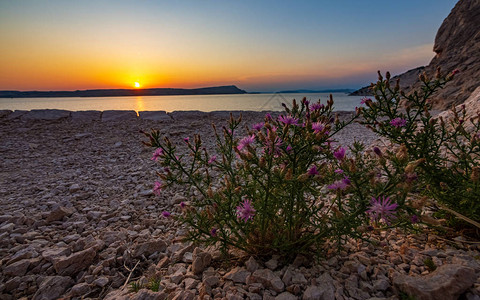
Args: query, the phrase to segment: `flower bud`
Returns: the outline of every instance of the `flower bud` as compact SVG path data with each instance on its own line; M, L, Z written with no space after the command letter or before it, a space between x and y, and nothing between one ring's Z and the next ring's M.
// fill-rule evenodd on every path
M377 71L378 75L378 81L383 81L383 77L380 72L380 70Z
M416 167L420 164L424 162L425 162L425 158L422 158L410 163L405 167L405 173L410 174L408 173L413 173Z
M440 68L439 66L436 70L435 77L436 79L440 79L441 77L441 73Z
M298 181L303 182L304 182L310 177L308 173L304 173L304 174L299 175L297 178Z
M480 167L478 166L476 166L472 168L472 172L470 178L472 181L472 182L476 183L480 182Z
M292 170L293 169L289 168L286 173L285 175L285 179L287 180L291 180L292 178Z
M207 193L208 197L213 198L214 195L212 190L210 186L207 191Z
M408 154L407 149L405 145L401 145L401 146L396 155L396 158L400 160L401 161L406 161L408 158Z

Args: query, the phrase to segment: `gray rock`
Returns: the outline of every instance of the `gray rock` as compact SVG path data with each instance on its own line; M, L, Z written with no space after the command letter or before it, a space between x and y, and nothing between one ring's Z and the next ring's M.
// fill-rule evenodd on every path
M208 276L202 281L203 285L206 286L213 287L219 285L220 281L220 279L216 276Z
M291 267L287 268L282 277L282 280L286 286L289 286L291 283L293 275L294 277L294 272L293 272Z
M139 113L139 117L144 120L159 121L172 121L172 118L164 111L140 111Z
M243 268L237 267L235 267L235 268L231 270L223 276L224 279L229 280L230 280L236 283L240 283L245 284L248 276L252 273L248 271Z
M64 217L69 216L75 211L71 208L61 207L57 207L57 208L49 213L46 217L46 222L49 223L62 220Z
M156 252L162 252L166 250L167 246L167 244L162 240L158 240L154 241L151 241L143 243L140 244L136 246L135 250L133 252L133 257L138 258L136 257L141 257L142 255L147 256L147 257Z
M101 111L95 111L91 110L89 111L77 111L71 112L71 115L72 121L79 122L85 122L100 121L102 113Z
M102 287L106 286L109 282L109 279L107 277L103 276L102 276L98 278L93 281L93 284L97 286Z
M199 283L200 281L193 278L185 278L184 282L185 288L186 290L195 289Z
M65 291L73 284L73 280L69 277L59 276L47 276L42 282L39 287L39 288L32 298L34 300L52 300L57 299L64 294Z
M374 281L373 282L373 289L377 291L386 291L390 286L390 284L388 280L382 278Z
M302 273L298 272L295 272L291 280L291 283L294 284L306 284L307 282L306 278L305 277Z
M196 120L204 118L208 116L208 113L199 111L175 111L167 114L175 120L185 120L189 119L189 120L193 119L197 119Z
M322 290L324 299L334 299L335 292L335 288L333 284L333 280L331 276L327 273L323 273L321 276L316 279L319 288Z
M257 270L259 267L259 265L256 260L252 257L250 257L245 263L245 265L247 269L249 272L253 272Z
M85 295L90 292L92 288L90 284L83 282L85 283L80 283L73 286L70 292L70 293L73 297Z
M21 116L22 120L55 120L66 119L70 117L71 112L66 110L50 109L44 109L40 110L32 110Z
M198 247L194 249L193 253L192 272L195 274L199 274L204 271L204 269L210 265L212 258L211 254L203 251Z
M75 253L67 257L66 256L62 256L56 259L54 263L54 267L57 273L61 275L71 276L76 274L92 264L96 256L96 251L93 247L88 249Z
M105 296L104 300L130 300L130 291L127 289L123 289L125 290L118 289L120 290L115 290L109 293ZM139 291L139 293L143 291L143 289Z
M21 276L25 275L31 263L29 259L24 259L19 261L18 261L7 266L3 269L3 273L6 275L11 276Z
M324 297L324 291L317 286L312 286L314 285L307 287L308 288L304 291L302 299L305 300L320 300L324 299L326 300L328 299ZM334 298L329 298L332 299Z
M11 223L7 223L9 224L6 224L0 227L0 232L10 232L15 228L15 224Z
M420 300L456 299L470 287L474 284L477 278L473 269L461 265L453 264L446 264L439 267L433 272L425 276L413 277L402 274L398 274L392 279L395 287L411 296L413 296Z
M60 247L56 248L47 248L41 254L43 258L52 263L54 263L59 257L64 256L69 256L71 252L70 248L64 247Z
M281 292L283 291L285 286L282 280L274 273L269 269L261 269L257 270L248 278L247 283L251 282L255 282L262 283L265 287L273 289L276 292Z
M72 184L69 188L69 192L71 193L74 193L80 191L81 189L80 185L78 183L74 183L76 184Z
M16 110L6 116L7 121L8 120L11 120L20 118L27 113L29 112L25 110Z
M102 115L101 119L103 122L108 121L125 121L130 120L137 119L137 114L134 110L130 111L112 110L107 110L102 113Z
M298 298L298 297L288 292L284 292L275 297L276 300L297 300Z
M278 260L275 258L273 258L271 259L265 263L265 266L273 271L274 270L277 268L278 264Z
M10 110L0 110L0 118L2 118L6 117L12 113L12 111Z

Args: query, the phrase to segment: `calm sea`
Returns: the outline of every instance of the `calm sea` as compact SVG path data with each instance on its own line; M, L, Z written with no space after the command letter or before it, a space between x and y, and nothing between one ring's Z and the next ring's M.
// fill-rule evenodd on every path
M268 110L273 111L283 111L281 103L291 103L292 99L301 100L304 96L311 102L320 100L324 104L328 99L330 93L286 94L277 94L254 94L220 95L154 96L99 97L46 98L0 98L0 109L17 110L48 109L63 109L73 111L96 110L102 111L107 110L125 110L146 111L167 111L165 112L196 110L205 112L216 111L232 111L237 110L264 111ZM361 96L349 96L344 93L333 93L335 111L353 111L355 107L360 106Z

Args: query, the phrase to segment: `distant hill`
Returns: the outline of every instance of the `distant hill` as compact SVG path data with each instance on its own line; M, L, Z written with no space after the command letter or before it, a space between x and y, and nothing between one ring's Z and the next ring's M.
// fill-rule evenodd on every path
M163 88L141 89L103 89L87 90L65 91L0 91L0 98L27 98L50 97L105 97L128 96L151 96L174 95L201 95L224 94L243 94L248 93L244 90L240 89L233 85L228 86L210 87L203 88L191 89Z
M312 90L301 89L297 90L291 90L281 91L277 93L349 93L355 90L351 89L335 89L317 90Z

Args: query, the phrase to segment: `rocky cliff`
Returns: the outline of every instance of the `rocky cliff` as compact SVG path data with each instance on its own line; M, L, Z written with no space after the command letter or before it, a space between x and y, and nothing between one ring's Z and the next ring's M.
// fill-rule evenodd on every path
M427 66L422 70L432 77L439 66L443 72L451 72L456 69L460 71L450 83L443 89L434 95L434 99L435 107L439 109L449 108L452 104L457 105L464 102L480 84L480 0L460 0L455 6L440 27L436 35L433 49L435 56ZM420 87L421 83L416 75L416 79L412 81L412 70L397 76L400 80L405 82L402 86L407 92Z
M395 83L398 78L400 78L400 87L404 90L410 90L414 84L418 81L419 75L424 71L425 67L426 66L422 66L417 68L406 71L406 72L396 76L392 77L391 82ZM366 86L352 93L349 94L352 96L368 96L372 95L371 91L370 90L370 86Z

